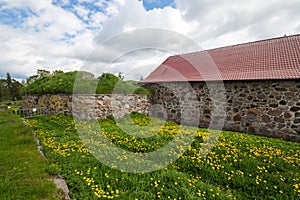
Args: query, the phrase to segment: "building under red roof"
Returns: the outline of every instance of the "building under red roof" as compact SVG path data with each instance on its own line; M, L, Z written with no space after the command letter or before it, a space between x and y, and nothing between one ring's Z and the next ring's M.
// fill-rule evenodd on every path
M225 80L259 80L282 79L300 79L300 34L296 35L288 36L241 44L213 49L209 50L180 55L172 56L168 58L151 73L142 83L185 81L202 81Z

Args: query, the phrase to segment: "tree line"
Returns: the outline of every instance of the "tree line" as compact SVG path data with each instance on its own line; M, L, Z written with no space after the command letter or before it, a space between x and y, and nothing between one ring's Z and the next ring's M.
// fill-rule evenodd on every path
M0 102L7 101L14 101L19 100L22 98L21 91L23 87L23 85L19 82L11 77L10 73L7 73L5 78L0 78Z

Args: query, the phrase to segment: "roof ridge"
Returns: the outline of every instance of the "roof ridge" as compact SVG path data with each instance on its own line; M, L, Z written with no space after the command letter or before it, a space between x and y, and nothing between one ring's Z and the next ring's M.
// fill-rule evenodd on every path
M288 39L293 37L300 36L299 32L298 34L288 35L286 35L278 37L263 39L255 41L247 42L236 44L230 45L214 48L208 49L204 49L199 51L189 52L191 53L186 53L170 56L171 57L181 56L186 55L198 53L208 51L206 52L217 50L236 47L241 46L251 45L254 44L261 43L274 40L279 40L284 38Z

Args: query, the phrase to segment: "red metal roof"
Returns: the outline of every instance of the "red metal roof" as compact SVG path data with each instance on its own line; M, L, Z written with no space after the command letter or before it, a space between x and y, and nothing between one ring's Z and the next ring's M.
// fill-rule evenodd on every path
M180 55L172 56L168 58L151 73L142 83L153 82L188 81L201 81L224 80L257 80L280 79L300 79L300 34L296 35L288 36L253 42L219 48L203 51Z

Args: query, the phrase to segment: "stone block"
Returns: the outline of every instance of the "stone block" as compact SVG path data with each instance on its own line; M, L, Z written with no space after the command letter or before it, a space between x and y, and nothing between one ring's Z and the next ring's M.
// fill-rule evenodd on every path
M256 132L255 127L249 126L251 127L248 127L247 131L250 133L255 133Z
M281 110L272 110L267 113L267 114L271 116L279 116L283 113L282 112Z
M295 96L295 93L293 92L285 92L285 96L287 97L291 97Z
M288 112L284 113L284 118L287 119L291 118L292 116L292 114Z
M294 122L294 124L300 124L300 119L295 119Z
M276 87L275 90L278 91L287 91L287 89L282 87Z
M241 121L241 115L238 114L234 116L233 119L235 121Z
M267 115L263 115L261 118L263 122L267 123L271 122L271 118Z
M295 112L299 111L300 109L300 107L294 106L292 107L291 107L290 111Z
M285 121L285 119L279 117L275 117L274 120L276 122L280 123L284 123Z
M268 107L277 108L278 106L278 104L277 103L273 103L268 105L270 106Z

